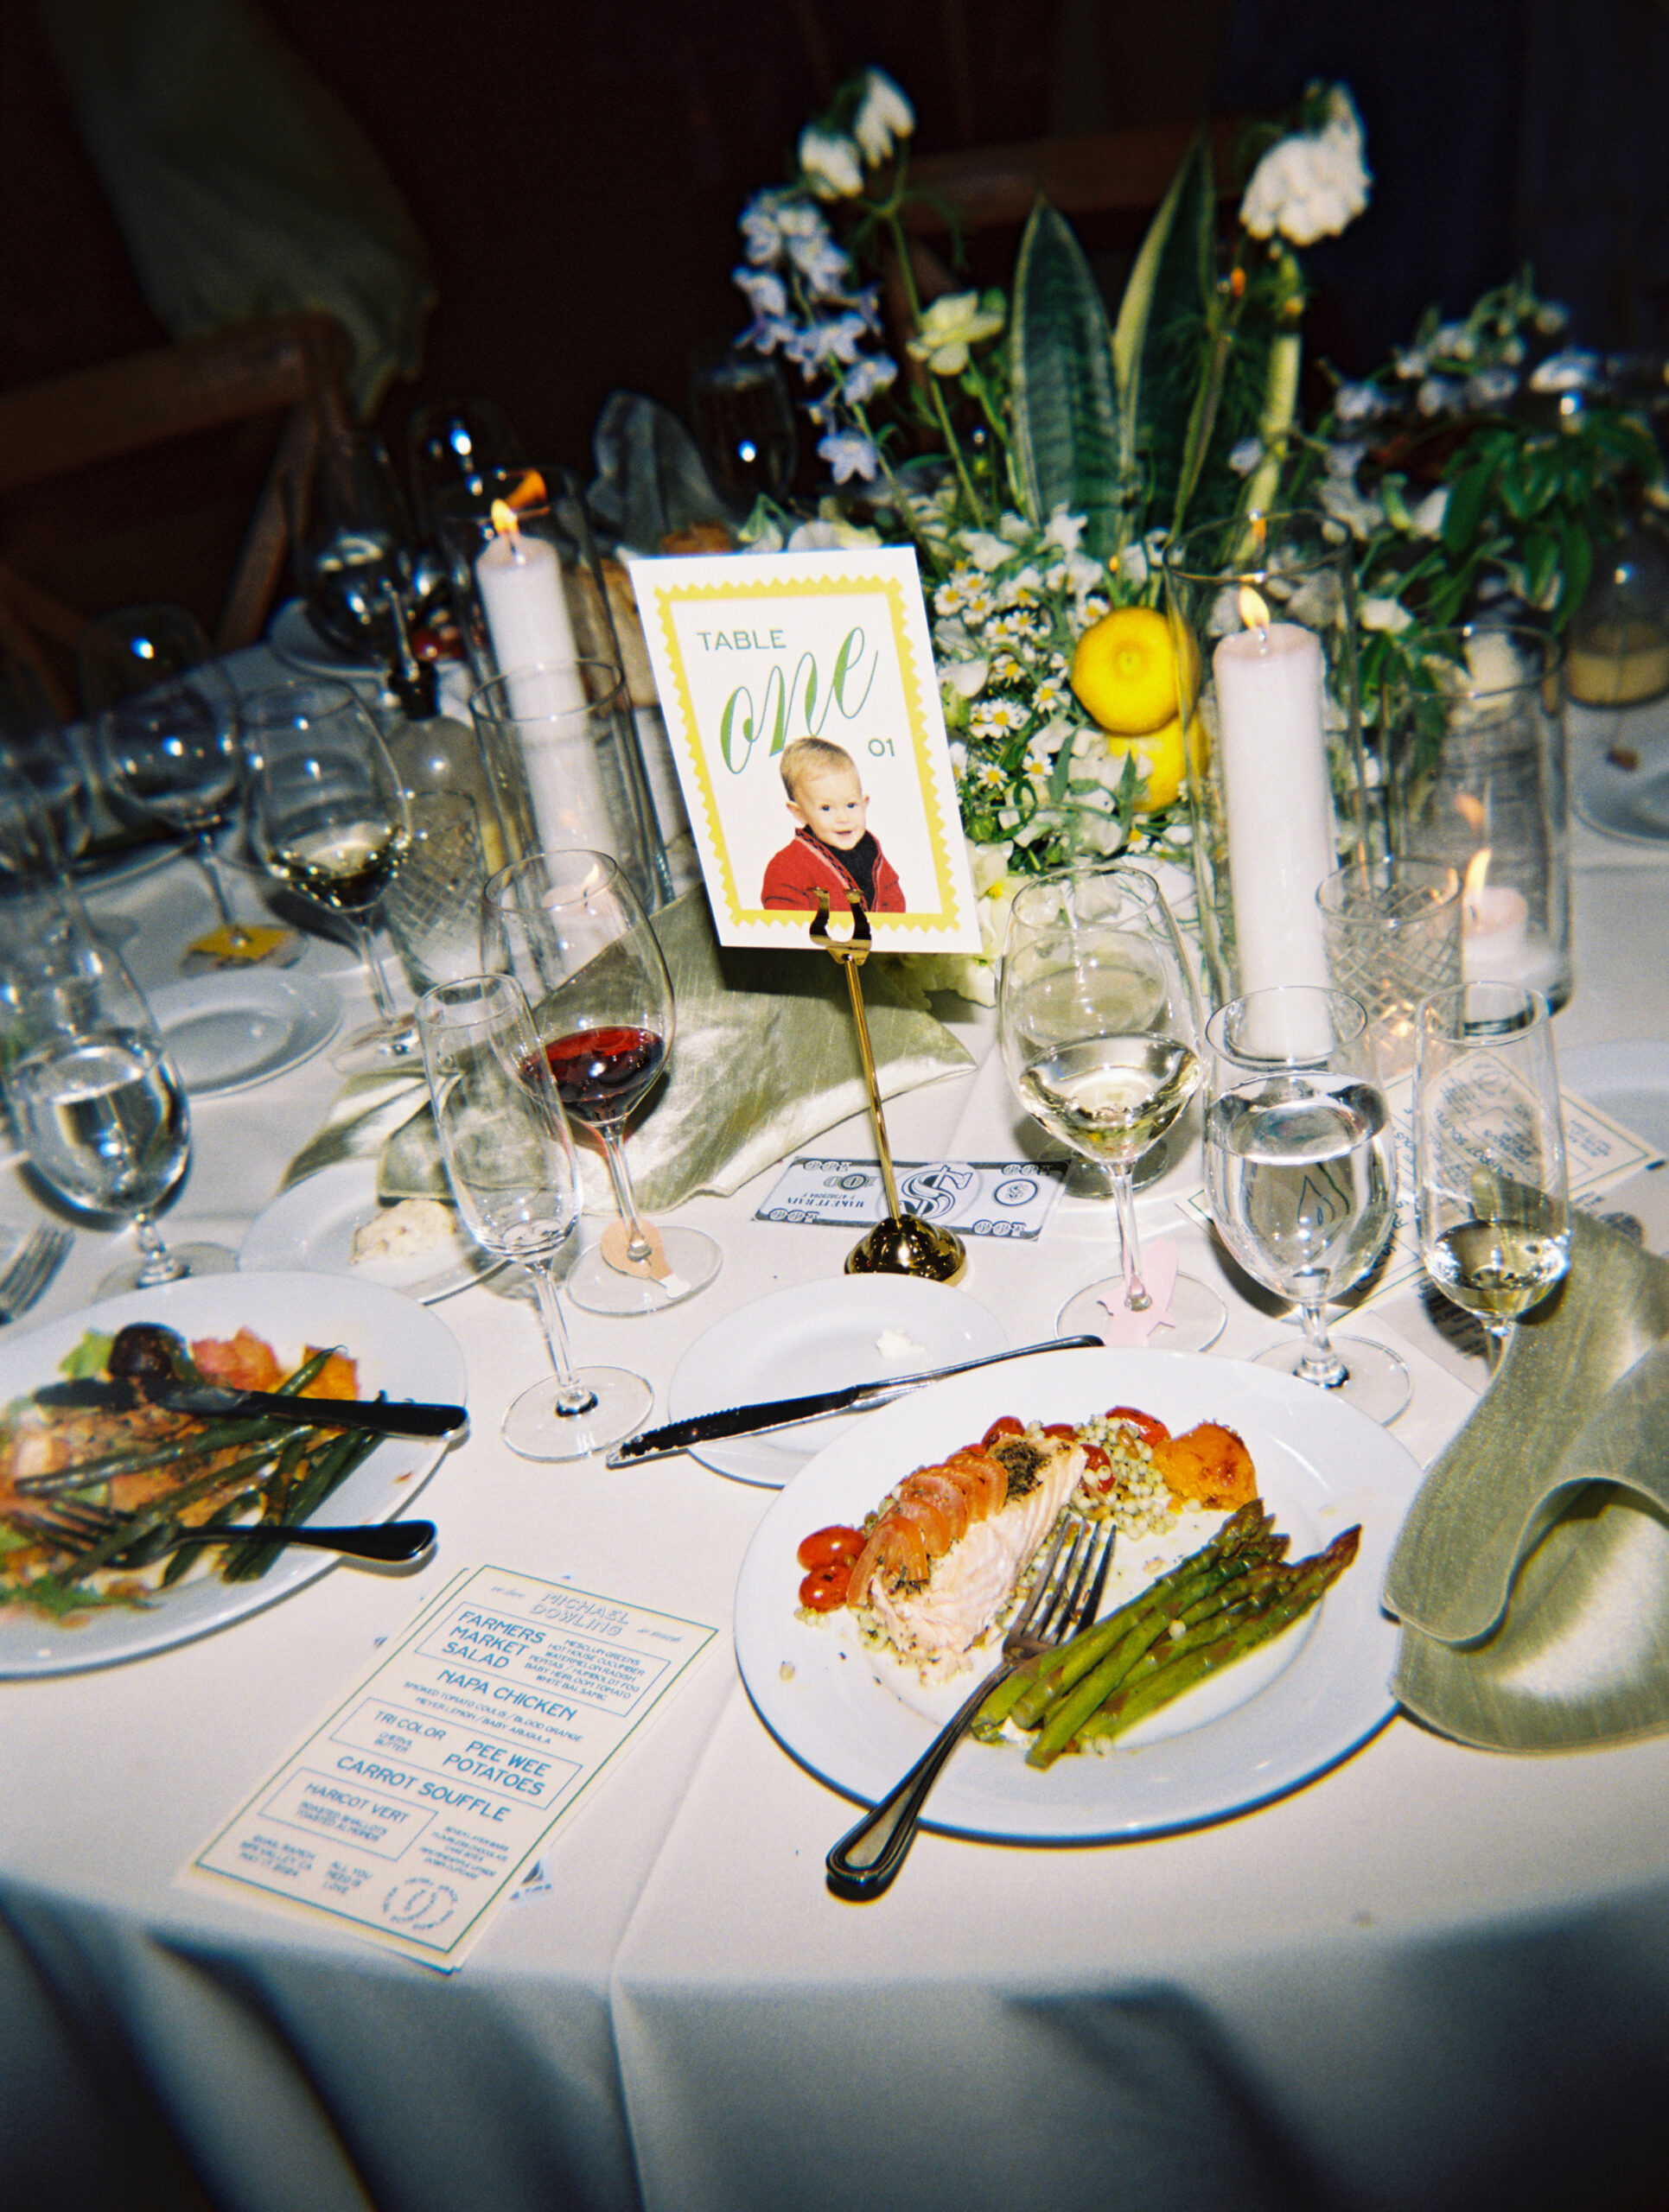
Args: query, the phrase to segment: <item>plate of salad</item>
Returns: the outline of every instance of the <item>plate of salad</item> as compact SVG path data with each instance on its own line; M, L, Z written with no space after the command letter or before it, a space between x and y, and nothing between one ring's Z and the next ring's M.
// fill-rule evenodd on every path
M329 1431L328 1396L464 1402L463 1359L452 1333L430 1313L388 1289L316 1274L278 1273L189 1280L103 1301L9 1340L0 1350L0 1679L61 1675L137 1659L220 1630L286 1597L340 1564L333 1554L298 1548L197 1545L145 1559L147 1535L160 1539L173 1526L281 1517L369 1524L405 1515L448 1444ZM78 1413L40 1407L34 1394L48 1384L99 1376L115 1332L137 1321L175 1330L203 1374L233 1387L321 1392L318 1429L205 1421L156 1411ZM75 1552L42 1542L30 1523L43 1510L73 1504L123 1514L141 1536L114 1556L96 1541Z

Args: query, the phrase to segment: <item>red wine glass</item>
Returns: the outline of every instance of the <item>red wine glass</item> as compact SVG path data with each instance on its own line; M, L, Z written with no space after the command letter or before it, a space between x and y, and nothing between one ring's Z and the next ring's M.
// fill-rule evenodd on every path
M589 1311L616 1314L653 1313L704 1287L720 1268L720 1248L701 1230L647 1223L638 1206L622 1147L627 1117L661 1076L672 1047L675 1025L674 995L665 959L641 906L618 864L604 854L577 849L534 853L490 878L483 899L482 960L487 970L512 975L522 985L560 1099L573 1123L595 1134L604 1154L620 1217L577 1262L566 1283L572 1301Z

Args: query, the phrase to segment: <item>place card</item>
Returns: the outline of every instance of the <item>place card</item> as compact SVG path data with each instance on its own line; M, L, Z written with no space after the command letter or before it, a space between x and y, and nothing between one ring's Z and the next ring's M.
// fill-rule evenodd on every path
M911 548L863 546L844 550L635 559L629 564L659 696L720 944L813 950L808 930L822 890L838 924L855 891L866 910L875 945L886 950L979 952L983 943L919 574Z
M1061 1194L1072 1163L1026 1160L1003 1162L939 1161L895 1164L900 1200L906 1212L965 1236L1032 1240L1040 1236ZM756 1220L800 1224L863 1226L885 1219L889 1211L879 1166L874 1161L800 1156L793 1160L755 1211Z
M182 1880L208 1878L304 1910L436 1968L456 1969L494 1908L517 1888L557 1824L716 1635L713 1628L495 1567L483 1567L458 1575L183 1871Z

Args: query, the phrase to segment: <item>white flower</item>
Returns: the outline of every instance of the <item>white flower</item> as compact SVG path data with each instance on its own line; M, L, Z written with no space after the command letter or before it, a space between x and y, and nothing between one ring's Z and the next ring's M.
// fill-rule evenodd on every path
M1365 499L1352 483L1329 476L1319 486L1318 497L1322 508L1336 520L1347 525L1356 537L1365 539L1385 523L1385 511L1378 500Z
M941 682L947 683L964 699L972 701L983 690L988 677L989 663L984 657L973 657L946 664L941 661L938 671Z
M888 159L898 140L911 136L915 120L910 103L894 81L880 70L872 67L864 73L861 99L851 128L865 162L873 168Z
M744 266L732 271L732 281L742 289L755 315L762 320L784 317L789 306L787 288L780 276L769 269Z
M872 440L853 429L835 429L819 440L817 451L829 463L835 484L844 484L855 476L865 481L872 480L878 472L879 456Z
M1064 505L1056 505L1042 533L1046 542L1069 556L1077 552L1086 524L1085 517L1071 514Z
M1474 335L1465 322L1450 322L1439 327L1432 339L1431 350L1436 355L1448 359L1462 362L1469 361L1475 356L1476 344Z
M1413 617L1396 599L1370 595L1361 601L1359 610L1360 625L1365 629L1398 633L1410 626Z
M1583 390L1596 378L1599 365L1596 354L1577 348L1567 348L1547 358L1530 374L1530 389L1539 393L1559 393Z
M876 545L880 542L877 531L836 520L820 518L799 524L787 539L786 550L793 552L827 550L848 550Z
M1411 511L1409 518L1410 526L1415 535L1434 538L1440 535L1443 526L1449 497L1449 486L1443 486L1434 489Z
M842 383L841 396L849 406L861 406L893 383L897 376L896 365L886 356L863 356L852 365Z
M1518 387L1519 378L1509 367L1495 367L1479 372L1469 378L1466 387L1465 403L1468 409L1484 412L1500 407L1512 398Z
M1264 456L1264 446L1261 439L1253 435L1240 440L1233 446L1227 455L1228 465L1234 473L1243 477L1250 475L1258 467Z
M1329 443L1326 448L1326 468L1330 476L1347 480L1353 479L1368 450L1367 444L1359 442Z
M1458 409L1464 397L1464 387L1453 380L1432 374L1422 381L1416 396L1416 404L1421 414L1429 417Z
M809 234L792 236L787 241L787 254L813 299L821 302L845 302L852 269L845 253L826 232L818 236Z
M866 331L860 318L852 314L805 327L782 343L785 353L800 367L807 377L832 360L844 364L855 364Z
M1375 420L1392 410L1394 404L1371 382L1341 385L1335 395L1334 405L1336 416L1341 423L1348 424Z
M1365 166L1361 124L1349 93L1342 86L1335 86L1328 97L1327 122L1320 132L1292 134L1264 154L1253 174L1242 202L1239 219L1252 236L1266 239L1277 232L1295 245L1307 247L1322 236L1339 233L1366 208L1371 178Z
M1003 316L1000 309L982 305L979 295L971 291L934 299L923 312L919 334L908 342L911 357L925 362L933 374L948 377L960 374L968 367L971 346L995 335L1003 328Z
M1145 546L1139 543L1133 543L1121 550L1117 561L1120 574L1138 588L1147 582L1150 571L1150 560Z
M1424 378L1428 372L1430 357L1428 349L1415 347L1392 347L1392 358L1398 376L1408 381L1415 381Z
M1012 557L1013 548L1003 539L991 533L978 531L965 531L960 533L961 543L966 547L971 559L976 567L988 573L995 569Z
M862 164L857 147L850 138L812 123L803 130L798 144L798 159L801 171L819 199L831 200L859 196L863 189Z
M1560 303L1549 302L1542 303L1536 308L1533 318L1534 328L1543 335L1556 335L1565 327L1569 321L1569 311Z

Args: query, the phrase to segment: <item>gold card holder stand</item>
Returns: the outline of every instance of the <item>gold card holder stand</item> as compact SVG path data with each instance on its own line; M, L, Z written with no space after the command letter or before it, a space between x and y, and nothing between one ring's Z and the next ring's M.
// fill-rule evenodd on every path
M830 936L830 904L827 891L818 890L818 913L810 928L812 942L827 950L844 971L847 983L888 1207L887 1216L867 1232L847 1256L844 1272L902 1274L951 1284L959 1281L967 1269L966 1250L959 1236L901 1211L858 971L872 949L868 912L856 894L847 893L852 925L850 937L842 939Z

